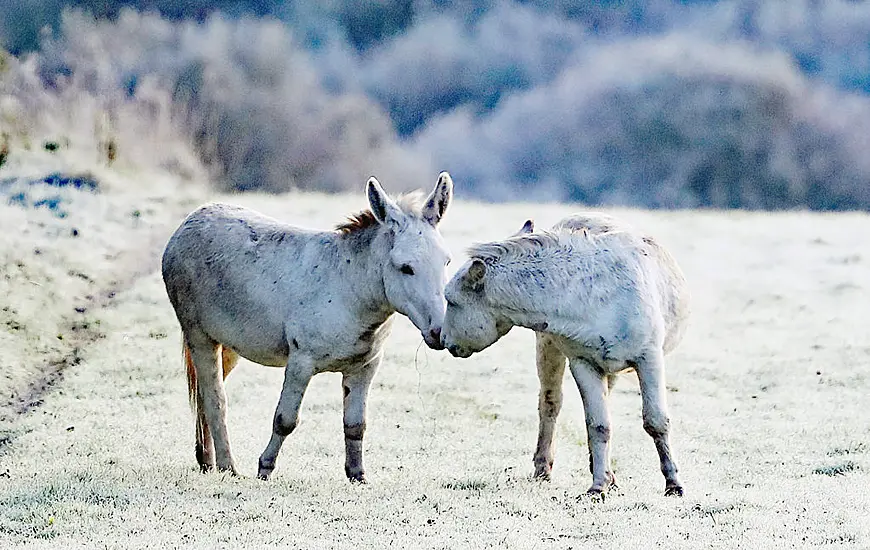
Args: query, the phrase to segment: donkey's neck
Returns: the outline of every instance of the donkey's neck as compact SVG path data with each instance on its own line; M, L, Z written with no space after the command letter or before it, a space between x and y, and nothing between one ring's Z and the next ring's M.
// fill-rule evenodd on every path
M334 240L340 259L339 266L342 283L348 291L353 294L358 315L364 317L367 323L385 322L395 310L387 299L383 279L383 272L389 248L388 237L380 226L364 228L356 234L336 234Z
M550 296L548 292L542 290L552 286L552 281L547 280L544 273L527 272L520 275L516 273L511 269L496 264L490 268L487 275L486 292L487 300L491 306L514 325L539 330L548 323L552 324L558 309L557 304L551 302L549 298L558 299L558 296Z

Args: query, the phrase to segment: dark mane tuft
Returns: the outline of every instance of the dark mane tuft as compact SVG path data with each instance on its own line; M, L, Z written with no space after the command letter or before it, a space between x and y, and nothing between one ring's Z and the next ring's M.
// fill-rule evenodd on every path
M468 248L467 252L470 257L478 259L490 264L504 260L513 260L533 255L545 248L563 246L558 235L549 232L541 231L542 232L517 235L500 241L485 243L477 243Z
M341 223L336 226L336 230L344 234L355 233L376 225L378 224L378 222L371 210L364 210L348 216L347 221Z
M347 221L341 223L336 226L336 230L341 233L347 235L356 234L379 224L371 210L367 209L348 216ZM404 194L396 197L396 202L402 211L406 214L414 218L421 219L422 215L421 210L421 195L415 192L413 193Z

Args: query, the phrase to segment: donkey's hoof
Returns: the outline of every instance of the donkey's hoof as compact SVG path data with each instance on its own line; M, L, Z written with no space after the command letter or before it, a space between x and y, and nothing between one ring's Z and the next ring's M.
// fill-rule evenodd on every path
M592 502L601 503L605 501L606 491L594 487L587 490L585 496L591 500Z
M198 465L199 464L201 472L205 473L215 468L215 461L213 452L206 452L204 447L198 443L195 446L195 454Z
M258 462L258 471L257 478L264 481L268 480L274 470L275 466L274 462L265 461L261 458Z
M667 497L671 496L680 497L684 497L684 491L682 486L676 485L671 486L666 486L664 495Z
M616 477L612 471L608 471L606 480L602 486L593 485L588 489L586 494L591 497L594 501L603 502L607 493L612 490L618 489Z
M231 475L235 477L239 475L234 463L231 463L223 465L217 465L217 470L222 473L226 473Z
M348 480L352 483L367 484L367 480L364 472L359 472L354 474L348 474Z
M532 477L533 480L541 482L547 482L551 481L551 473L548 471L536 471Z
M552 468L552 463L535 463L535 471L533 475L533 478L540 481L550 481Z

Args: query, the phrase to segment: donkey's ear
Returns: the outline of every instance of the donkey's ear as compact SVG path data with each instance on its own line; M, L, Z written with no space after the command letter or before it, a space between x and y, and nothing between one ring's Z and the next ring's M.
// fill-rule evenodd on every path
M463 284L464 288L477 292L483 290L484 283L484 279L486 272L486 264L479 259L474 259L472 262L463 278Z
M453 182L448 172L444 171L439 174L439 177L434 189L427 199L423 208L422 212L424 219L434 226L438 225L447 209L452 199L453 189Z
M367 183L367 194L371 210L377 220L383 224L391 222L399 222L404 215L400 207L389 197L375 177L370 177Z
M512 236L518 236L534 232L534 223L532 219L528 219L517 233Z

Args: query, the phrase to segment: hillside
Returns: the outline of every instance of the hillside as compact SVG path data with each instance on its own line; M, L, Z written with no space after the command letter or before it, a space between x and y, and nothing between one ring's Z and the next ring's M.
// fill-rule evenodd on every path
M45 384L51 384L59 371L82 360L81 350L106 335L99 318L101 308L110 307L118 294L157 267L162 245L177 221L203 199L205 186L201 182L183 181L164 172L149 173L122 166L116 170L81 159L77 150L16 155L0 172L0 297L0 347L4 352L0 360L0 426L15 420L15 415L40 402Z

